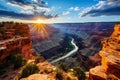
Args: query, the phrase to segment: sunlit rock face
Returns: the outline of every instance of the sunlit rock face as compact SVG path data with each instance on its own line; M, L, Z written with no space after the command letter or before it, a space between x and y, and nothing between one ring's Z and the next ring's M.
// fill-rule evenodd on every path
M32 51L33 53L32 48L32 43L30 39L31 38L28 38L24 40L20 43L22 44L21 49L21 53L23 54L24 58L29 59L32 57Z
M43 74L34 74L32 75L27 78L20 79L23 80L51 80L47 75Z
M89 80L97 80L93 78L97 77L96 76L100 78L104 78L99 80L103 80L106 79L104 80L112 79L119 80L120 78L120 24L116 24L114 28L114 30L111 36L108 38L102 41L102 47L103 45L101 52L100 50L99 54L102 58L101 62L101 66L97 66L94 68L90 69L90 76Z

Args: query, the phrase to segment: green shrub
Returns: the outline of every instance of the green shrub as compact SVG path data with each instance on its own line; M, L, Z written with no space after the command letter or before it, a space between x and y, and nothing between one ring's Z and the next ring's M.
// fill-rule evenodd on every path
M28 65L24 66L23 70L22 70L20 78L28 77L29 75L39 72L39 69L37 65L35 64L26 64Z
M63 72L61 69L57 68L56 71L56 80L63 80L63 74L62 76Z
M11 58L12 62L14 66L14 68L18 68L26 64L27 60L23 58L22 54L15 54L17 55L12 55Z
M73 68L74 70L74 75L78 77L79 80L85 80L86 78L84 71L79 67L75 67Z
M44 57L40 56L39 56L35 58L35 63L37 63L45 61Z
M65 63L60 63L58 66L58 68L66 72L70 69L69 68Z

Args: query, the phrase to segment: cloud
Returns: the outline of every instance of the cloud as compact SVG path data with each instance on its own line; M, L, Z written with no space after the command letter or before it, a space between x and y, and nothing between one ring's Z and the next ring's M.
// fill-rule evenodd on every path
M68 10L67 12L63 12L62 15L67 15L71 13L69 12Z
M56 14L48 14L48 11L51 9L45 5L48 4L42 0L2 0L4 1L0 1L0 3L4 3L4 7L2 6L0 6L0 17L6 17L18 19L22 19L27 20L31 19L31 20L36 18L38 17L44 19L46 19L55 18L59 16Z
M81 9L78 7L70 7L69 10L79 11Z
M14 5L19 6L24 8L25 7L33 7L34 9L38 9L49 10L50 8L44 5L48 4L42 0L8 0L8 3Z
M32 20L36 18L37 17L41 18L42 19L47 19L54 18L58 17L58 15L54 15L48 14L48 15L44 13L46 12L42 12L38 14L40 15L28 14L18 13L10 11L8 11L0 10L0 16L3 17L3 16L6 17L18 19L23 19Z
M82 11L79 15L82 17L89 16L93 17L98 16L105 16L116 15L120 15L120 0L109 0L105 1L100 1L95 5L87 8Z

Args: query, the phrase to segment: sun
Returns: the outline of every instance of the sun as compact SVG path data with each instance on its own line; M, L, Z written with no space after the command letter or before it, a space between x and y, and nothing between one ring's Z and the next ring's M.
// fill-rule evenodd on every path
M50 24L54 22L50 19L45 19L37 18L36 21L35 19L33 23L44 24Z
M38 19L37 22L38 23L42 23L42 20Z

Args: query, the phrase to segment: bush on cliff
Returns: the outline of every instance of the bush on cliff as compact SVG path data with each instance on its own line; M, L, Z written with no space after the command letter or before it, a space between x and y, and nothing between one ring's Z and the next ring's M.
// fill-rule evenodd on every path
M63 80L63 70L62 70L58 68L56 70L56 80Z
M35 58L35 62L37 65L37 63L45 61L44 57L40 56L39 56Z
M40 71L39 70L39 69L37 65L35 64L26 64L28 65L24 66L23 70L22 70L20 78L24 78L30 76L28 75L34 74Z
M73 68L74 70L74 75L78 77L79 80L85 80L86 78L84 71L79 67L75 67Z
M22 54L15 54L17 55L13 55L11 56L12 64L13 64L15 69L20 67L26 64L27 60L23 58Z
M70 69L69 68L65 63L60 63L58 66L58 68L66 72Z

